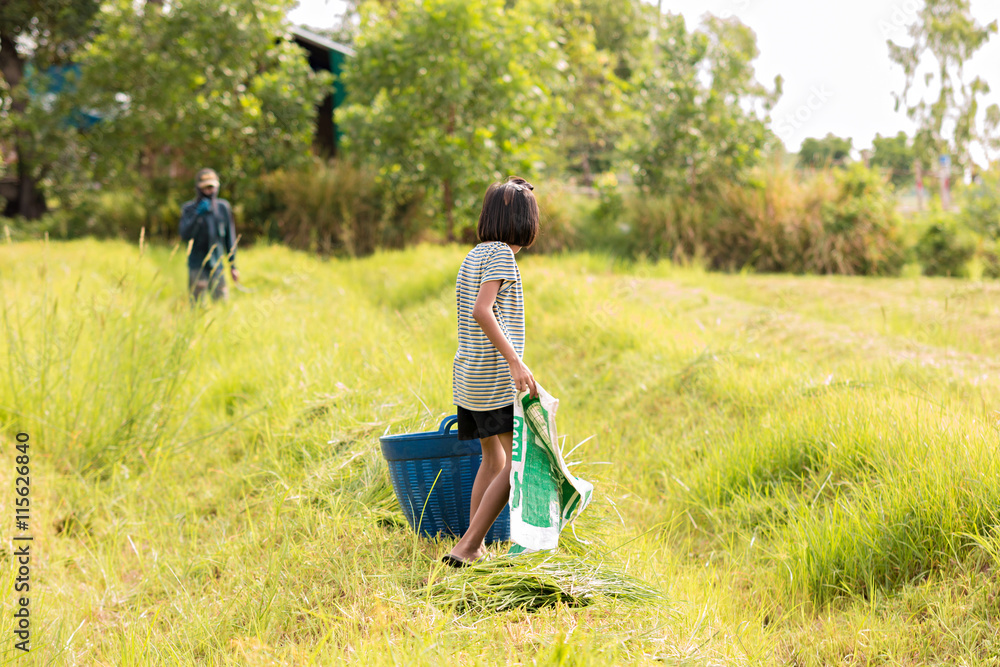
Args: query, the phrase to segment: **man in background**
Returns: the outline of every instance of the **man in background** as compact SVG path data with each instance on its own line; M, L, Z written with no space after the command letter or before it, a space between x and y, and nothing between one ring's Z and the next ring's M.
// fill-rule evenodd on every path
M188 257L189 287L192 303L196 303L206 290L210 290L213 300L225 299L228 294L224 273L223 256L229 260L232 282L239 283L239 273L235 266L236 238L232 209L228 201L217 197L220 183L217 173L211 169L206 168L199 171L196 178L197 197L183 204L179 231L181 238L189 243Z

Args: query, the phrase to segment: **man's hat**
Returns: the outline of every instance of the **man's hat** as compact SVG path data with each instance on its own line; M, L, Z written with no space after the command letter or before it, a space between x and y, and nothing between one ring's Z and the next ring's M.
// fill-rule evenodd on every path
M197 188L200 189L210 186L219 187L219 179L217 173L212 169L206 168L200 170L197 175L196 184L197 182Z

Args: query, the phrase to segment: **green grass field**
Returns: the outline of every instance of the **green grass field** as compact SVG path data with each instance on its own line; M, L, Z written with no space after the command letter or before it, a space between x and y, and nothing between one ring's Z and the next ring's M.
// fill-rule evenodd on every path
M953 280L720 275L665 264L622 267L592 256L520 257L529 324L526 361L545 388L561 399L559 421L567 449L592 436L570 456L579 475L597 484L596 498L557 557L531 557L515 568L450 572L436 561L449 544L415 539L398 510L378 448L378 435L432 429L451 409L451 358L455 351L454 277L464 250L429 246L357 260L323 261L279 247L248 248L239 259L246 287L223 306L188 308L182 251L110 242L0 245L4 344L0 406L4 450L0 473L6 509L0 656L17 664L85 665L588 664L999 665L1000 464L996 457L1000 400L1000 285ZM31 655L13 648L15 435L20 430L31 436Z

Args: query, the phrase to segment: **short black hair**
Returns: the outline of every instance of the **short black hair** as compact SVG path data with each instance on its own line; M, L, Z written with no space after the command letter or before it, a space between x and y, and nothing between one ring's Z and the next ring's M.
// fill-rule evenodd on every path
M523 178L512 176L505 181L491 184L485 194L477 228L479 242L489 242L498 241L527 248L532 245L537 235L539 226L539 211L537 202L533 194L533 186Z

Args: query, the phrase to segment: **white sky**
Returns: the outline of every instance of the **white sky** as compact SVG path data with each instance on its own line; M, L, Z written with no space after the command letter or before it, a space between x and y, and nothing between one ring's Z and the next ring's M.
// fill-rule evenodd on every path
M869 148L874 134L891 135L901 130L912 132L913 127L903 111L895 112L892 92L901 90L904 81L902 70L889 62L886 39L906 40L906 26L914 20L918 0L680 0L662 0L662 10L685 15L689 29L697 25L706 11L720 16L735 15L756 32L760 55L755 62L758 79L769 86L778 73L784 78L784 93L772 113L773 129L794 152L805 137L821 137L829 133L853 138L855 148ZM970 74L979 74L994 86L985 103L1000 103L1000 35L996 35L979 51L967 69ZM344 6L339 0L300 0L299 7L288 14L292 22L323 28L333 25ZM1000 17L1000 0L971 0L972 13L982 25Z

